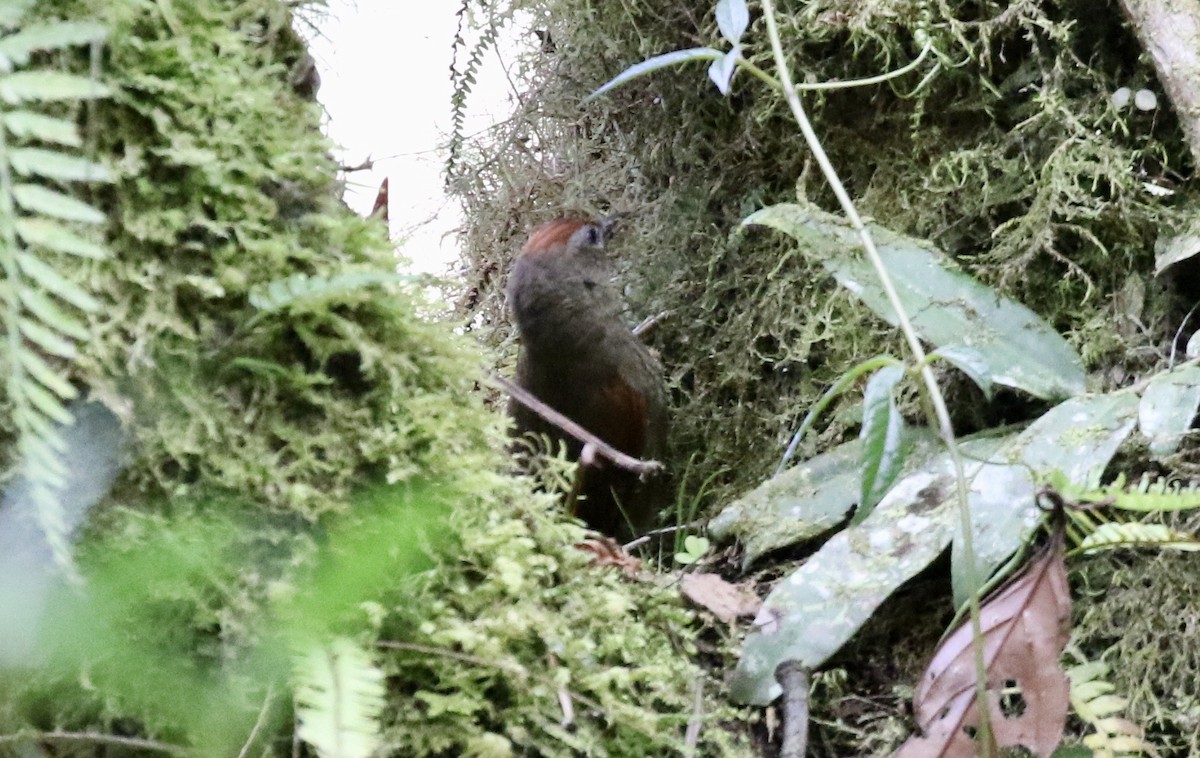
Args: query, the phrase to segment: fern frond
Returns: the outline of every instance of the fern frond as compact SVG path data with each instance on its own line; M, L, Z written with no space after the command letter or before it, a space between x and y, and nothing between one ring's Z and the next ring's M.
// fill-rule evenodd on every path
M459 70L459 53L468 49L465 36L471 0L462 0L456 13L457 27L452 46L452 59L450 69L452 89L451 102L451 113L452 125L445 173L447 182L453 179L462 148L465 143L466 101L476 82L476 77L482 64L484 55L496 44L500 31L513 12L512 8L499 11L489 8L494 14L476 42L471 46L464 65Z
M65 516L62 501L68 470L64 457L66 446L61 429L75 420L65 405L79 395L61 363L75 358L78 343L88 340L92 333L78 314L97 311L100 302L59 268L55 253L92 258L104 257L103 248L71 231L65 224L103 222L102 213L56 188L12 180L15 174L64 182L109 179L107 168L64 150L81 146L83 141L74 123L27 109L6 107L94 98L108 94L107 88L93 80L56 71L33 70L12 72L13 67L27 64L34 51L62 49L103 39L103 27L89 22L54 22L31 26L0 38L0 265L5 275L0 297L3 301L7 376L6 385L29 502L56 565L69 576L74 573L69 544L71 528ZM33 3L0 0L0 26L9 28L19 24L20 14Z
M324 646L314 645L297 663L295 687L299 738L315 748L320 758L366 758L376 750L380 742L381 718L385 703L386 690L383 673L357 644L345 638L339 638Z
M409 283L415 281L417 277L388 271L369 270L348 272L329 276L312 276L298 274L254 288L249 295L249 303L260 311L270 312L300 304L306 305L340 296L352 291L371 285L393 283Z
M1079 661L1077 665L1066 670L1070 683L1070 702L1075 713L1096 731L1083 737L1083 744L1090 749L1094 758L1120 758L1126 756L1158 756L1155 748L1143 739L1143 730L1135 723L1118 715L1127 705L1126 699L1114 694L1116 687L1105 679L1110 672L1109 666L1101 661L1088 661L1079 651L1072 651L1071 655Z
M1080 548L1085 554L1093 554L1105 549L1151 547L1184 551L1200 551L1200 539L1187 533L1175 531L1163 525L1155 524L1109 522L1100 525L1082 540Z
M1082 503L1109 506L1119 509L1144 513L1185 510L1200 508L1200 485L1194 484L1189 485L1144 475L1135 486L1128 486L1123 474L1109 485L1089 488L1071 485L1064 476L1056 475L1049 478L1048 483L1066 499Z
M18 66L27 65L33 52L55 50L104 41L107 35L106 27L98 23L82 21L62 21L58 22L32 24L11 35L0 39L0 55Z

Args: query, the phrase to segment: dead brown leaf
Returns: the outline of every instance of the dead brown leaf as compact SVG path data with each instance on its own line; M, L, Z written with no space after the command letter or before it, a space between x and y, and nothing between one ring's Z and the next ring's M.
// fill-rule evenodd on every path
M601 567L613 567L618 568L630 579L637 578L642 568L642 562L625 551L623 547L610 537L601 536L594 538L590 538L576 544L576 548L593 555L591 565Z
M680 589L683 595L694 603L710 611L722 622L730 623L740 616L754 616L762 605L761 600L754 592L744 585L733 584L713 573L689 573L683 575L680 584Z
M1069 703L1069 682L1060 665L1060 656L1069 636L1070 605L1061 532L1020 574L984 604L980 615L988 690L988 710L994 740L989 753L998 754L996 747L1022 747L1035 756L1050 756L1061 741ZM911 737L895 755L899 758L971 758L984 752L978 743L979 717L976 698L976 680L971 625L967 622L942 643L924 674L914 697L914 711L924 735Z

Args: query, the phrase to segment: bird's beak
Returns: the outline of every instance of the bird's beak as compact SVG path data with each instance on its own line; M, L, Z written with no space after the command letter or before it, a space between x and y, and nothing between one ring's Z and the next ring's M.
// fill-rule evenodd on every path
M602 235L602 238L605 242L610 241L621 221L634 215L633 212L625 211L623 212L616 212L603 217L599 220L598 224Z

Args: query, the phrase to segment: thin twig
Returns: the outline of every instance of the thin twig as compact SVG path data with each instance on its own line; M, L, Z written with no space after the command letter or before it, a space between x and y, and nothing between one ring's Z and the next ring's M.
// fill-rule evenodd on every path
M539 400L531 393L505 378L494 374L490 379L492 383L507 393L515 400L531 410L543 419L586 445L594 445L595 452L603 456L619 467L630 471L644 477L661 471L664 467L658 461L637 459L618 450L570 419Z
M256 738L258 733L264 724L274 696L273 685L268 687L263 703L255 723L242 749L239 751L238 758L246 758Z
M783 731L780 758L804 758L807 752L809 713L809 670L797 661L790 660L784 662L777 668L776 677L783 690L782 710L783 714Z
M340 172L351 173L359 171L372 169L374 166L374 159L371 157L367 157L357 165L352 166L348 165L341 165L338 167Z
M689 523L664 527L647 532L630 542L623 545L622 549L627 552L648 542L655 537L680 531L701 528L706 522L703 520L697 520Z
M184 747L148 739L129 737L92 732L73 732L54 731L39 733L0 735L0 744L24 742L85 742L164 752L176 755L184 755L187 751Z
M636 336L640 337L655 328L660 321L671 315L671 310L664 310L645 319L632 329L632 333Z

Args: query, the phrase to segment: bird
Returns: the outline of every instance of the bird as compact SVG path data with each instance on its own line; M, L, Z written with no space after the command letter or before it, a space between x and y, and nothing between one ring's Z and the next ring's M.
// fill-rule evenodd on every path
M622 317L623 306L606 249L620 217L615 215L596 219L573 217L555 219L534 229L514 262L506 285L507 302L519 339L515 383L618 450L641 459L659 458L665 450L668 427L666 389L663 370L657 357L631 330ZM614 538L629 538L642 532L655 520L655 496L662 487L640 482L638 475L599 457L580 463L569 501L573 511L588 527ZM546 434L553 443L565 443L569 456L578 461L583 444L517 401L510 401L509 407L517 434Z

